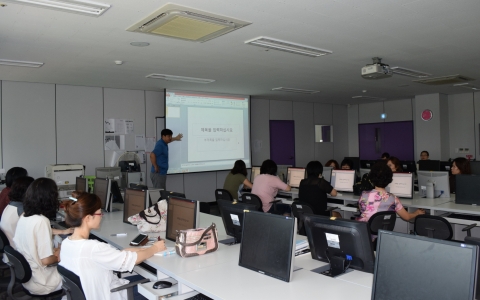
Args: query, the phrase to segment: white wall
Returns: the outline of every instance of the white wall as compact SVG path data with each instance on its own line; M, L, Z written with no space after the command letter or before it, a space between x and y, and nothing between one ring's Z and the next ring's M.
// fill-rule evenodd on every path
M475 132L477 126L475 126L474 93L465 93L467 94L449 95L448 98L448 105L449 131L450 141L449 154L452 159L458 156L463 156L467 154L471 154L475 156L476 151L475 146L476 137ZM469 153L459 153L455 150L459 148L469 148Z

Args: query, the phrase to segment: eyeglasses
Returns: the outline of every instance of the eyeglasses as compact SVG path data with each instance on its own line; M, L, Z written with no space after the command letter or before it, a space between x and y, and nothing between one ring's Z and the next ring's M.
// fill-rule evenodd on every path
M92 215L97 215L104 216L104 213L95 213Z

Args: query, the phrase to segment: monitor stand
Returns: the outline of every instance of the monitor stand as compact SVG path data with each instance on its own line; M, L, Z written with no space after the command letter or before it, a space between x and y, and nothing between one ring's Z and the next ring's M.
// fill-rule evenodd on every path
M341 257L334 256L330 258L330 264L311 270L313 272L321 274L327 276L332 277L336 277L343 274L348 273L352 271L352 269L345 269L345 259Z
M232 245L239 244L241 241L242 232L241 229L237 228L237 226L234 226L234 237L219 241L221 243L227 245Z

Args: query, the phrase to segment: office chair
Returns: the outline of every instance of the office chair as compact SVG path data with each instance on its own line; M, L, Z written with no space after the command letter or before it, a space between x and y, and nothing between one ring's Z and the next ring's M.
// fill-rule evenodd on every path
M304 214L313 214L313 210L312 209L308 204L298 201L296 201L291 205L292 213L295 218L297 218L297 233L300 235L306 236L306 233L304 225Z
M19 297L14 296L13 290L15 283L25 283L30 280L32 275L32 271L30 266L23 255L8 245L4 247L4 252L7 256L8 260L7 264L8 264L10 268L11 276L10 282L7 289L7 293L10 298L15 300L32 299L38 298L41 299L52 299L57 298L64 295L63 290L55 291L49 294L43 295L39 295L31 294L27 289L23 288L23 292L30 297L26 298L25 296Z
M240 200L245 203L249 204L253 204L257 206L257 210L263 212L262 208L262 204L261 200L257 195L250 193L243 193Z
M4 247L8 245L9 247L9 241L7 237L4 232L0 229L0 269L2 273L2 277L4 276L5 272L5 270L9 269L9 266L4 262L3 262L2 258L4 254ZM1 278L0 281L0 287L3 288L7 288L7 287L9 283L9 278Z
M393 231L394 227L395 227L396 217L397 216L395 211L382 211L376 213L370 217L368 221L368 225L372 235L378 235L378 230L383 229L381 230ZM376 249L377 244L377 240L376 238L372 241L374 249Z
M453 236L453 230L451 225L445 218L437 216L427 215L420 215L415 218L414 226L414 230L415 234L422 236L426 236L431 238L435 238L445 240L451 240Z
M62 288L66 295L68 300L86 300L80 278L74 273L60 265L57 268L59 272L62 277ZM151 281L148 279L144 279L132 282L110 290L111 293L127 289L128 300L133 300L133 287L139 284L145 283Z
M215 199L218 200L220 200L219 199L228 201L232 202L234 198L233 197L229 192L228 190L224 189L216 189L215 192Z

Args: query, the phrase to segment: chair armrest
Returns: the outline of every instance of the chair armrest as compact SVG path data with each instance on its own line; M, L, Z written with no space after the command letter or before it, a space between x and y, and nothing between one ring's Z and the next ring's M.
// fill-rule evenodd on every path
M131 282L127 284L121 286L110 290L111 293L115 292L130 288L142 283L150 282L150 279L145 279L147 278L133 282Z
M466 231L470 230L478 225L476 224L478 223L474 223L462 229L462 231Z
M330 212L336 209L338 209L338 207L326 207L328 208L324 211L329 212Z

